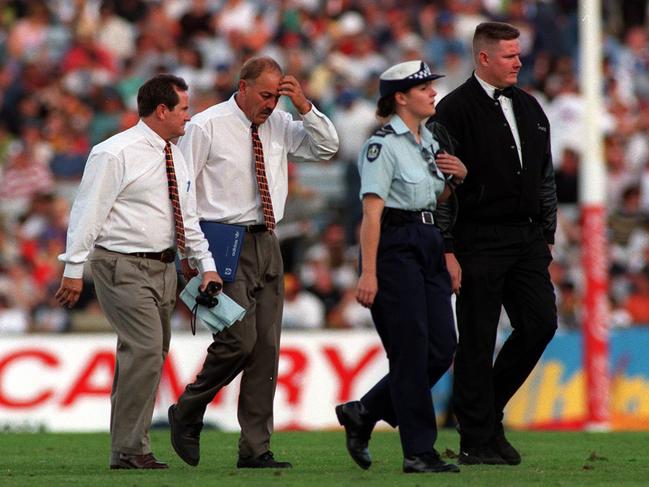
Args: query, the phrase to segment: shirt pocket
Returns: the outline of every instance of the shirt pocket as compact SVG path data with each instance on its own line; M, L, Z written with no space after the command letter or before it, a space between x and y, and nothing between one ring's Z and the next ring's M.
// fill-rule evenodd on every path
M411 164L403 165L399 168L400 179L402 180L406 196L408 200L407 205L413 208L418 209L427 207L427 197L429 184L428 179L427 168Z
M266 175L268 181L268 185L272 194L282 189L285 184L282 183L286 180L286 164L284 156L284 146L279 143L271 143L268 149L264 148L264 163Z
M405 183L412 184L418 184L422 182L427 176L427 169L415 164L411 163L407 163L399 166L401 167L399 169L401 178Z

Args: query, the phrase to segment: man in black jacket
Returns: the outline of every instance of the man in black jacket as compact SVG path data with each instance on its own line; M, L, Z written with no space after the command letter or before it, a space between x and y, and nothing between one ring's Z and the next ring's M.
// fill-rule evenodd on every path
M456 189L460 208L452 239L447 241L447 265L452 275L461 275L461 288L457 302L459 338L454 367L454 408L460 431L460 464L519 464L522 458L505 437L502 422L505 405L527 378L554 334L557 324L555 298L548 271L556 223L556 194L551 156L549 123L538 102L530 95L514 86L521 66L518 30L511 25L488 21L477 26L473 41L475 72L466 82L439 102L435 119L446 127L457 143L456 154L468 167L468 178ZM513 331L493 362L494 349L500 313L503 304L511 322Z

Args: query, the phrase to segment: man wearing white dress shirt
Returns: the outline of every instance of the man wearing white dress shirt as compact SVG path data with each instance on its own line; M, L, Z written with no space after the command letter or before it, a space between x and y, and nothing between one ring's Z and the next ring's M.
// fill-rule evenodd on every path
M178 145L194 169L197 189L197 209L201 220L246 226L246 230L235 281L224 283L224 292L248 310L243 320L215 335L201 371L194 382L188 385L176 404L169 408L172 445L180 457L190 465L197 465L200 457L199 438L205 409L220 389L242 372L238 411L241 432L237 467L242 468L288 468L291 463L275 461L270 450L270 438L273 427L273 401L276 385L283 300L283 267L278 240L273 230L274 224L282 218L288 189L287 157L294 161L316 161L330 159L338 150L338 138L332 123L305 98L299 83L293 76L284 76L279 65L272 58L262 57L248 60L241 69L238 91L229 100L211 107L193 117ZM295 122L289 113L274 110L281 95L288 96L302 119Z
M82 276L84 264L89 257L98 300L118 336L114 379L111 397L111 449L110 468L115 469L152 469L167 468L167 464L159 461L152 455L148 434L163 363L170 346L170 320L175 303L177 277L174 264L176 250L180 250L203 272L202 287L211 281L221 282L206 241L200 229L195 211L195 195L191 173L177 147L168 141L184 134L184 125L189 119L188 87L183 79L170 75L158 75L142 85L138 93L139 123L133 127L110 138L94 147L90 153L70 216L66 252L59 257L65 264L64 274L56 297L61 305L71 307L77 302L83 286ZM178 189L172 197L172 186Z

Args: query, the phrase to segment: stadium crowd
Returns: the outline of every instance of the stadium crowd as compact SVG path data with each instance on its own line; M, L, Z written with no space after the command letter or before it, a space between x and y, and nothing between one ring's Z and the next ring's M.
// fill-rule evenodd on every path
M170 72L184 78L190 86L193 113L228 98L236 87L236 72L250 55L267 54L279 60L286 71L303 81L305 93L333 120L342 142L336 162L289 166L290 189L285 218L278 227L286 269L285 328L372 327L370 313L355 302L357 231L360 215L356 161L361 144L379 124L374 115L378 74L395 62L424 58L435 71L447 74L436 85L438 100L471 75L471 39L475 25L488 19L506 21L520 29L523 67L518 84L531 91L542 103L551 123L554 161L559 202L559 224L551 273L556 288L560 328L579 329L583 280L580 262L580 232L578 184L581 163L583 103L579 88L578 0L111 0L0 0L0 334L97 330L107 326L94 296L90 275L79 305L71 311L59 307L53 297L63 269L57 257L64 249L70 203L74 197L91 146L137 122L135 96L139 86L157 72ZM606 111L601 118L604 130L609 241L611 324L616 327L649 324L649 26L646 1L604 1L604 62ZM189 327L188 310L178 305L176 326L182 330Z

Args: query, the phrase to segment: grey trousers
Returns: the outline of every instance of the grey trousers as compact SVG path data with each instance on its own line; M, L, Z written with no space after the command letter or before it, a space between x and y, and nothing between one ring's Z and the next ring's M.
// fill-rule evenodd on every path
M92 273L99 302L111 325L117 334L116 362L111 397L111 417L110 422L111 444L111 464L117 463L119 453L134 454L146 454L151 452L149 437L149 430L163 364L169 349L170 337L170 322L175 303L177 280L175 266L150 259L135 257L96 248L90 259Z
M241 321L213 336L213 342L208 348L206 358L201 371L193 383L188 385L177 403L177 417L180 422L188 424L202 421L205 409L222 387L229 383L242 371L238 410L238 419L241 429L239 444L239 456L244 458L258 456L269 450L273 424L273 406L278 366L281 324L284 297L283 266L278 240L275 235L268 232L246 233L236 277L234 282L224 284L224 292L248 311Z

